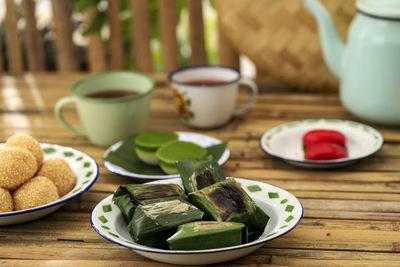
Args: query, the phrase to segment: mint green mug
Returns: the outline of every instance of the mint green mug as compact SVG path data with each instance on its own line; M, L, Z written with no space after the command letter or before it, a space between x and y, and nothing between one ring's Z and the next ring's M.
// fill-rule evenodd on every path
M70 89L73 96L65 97L59 100L55 106L55 114L59 121L69 130L79 135L86 135L93 144L100 146L108 146L126 138L131 134L144 132L149 116L151 95L155 82L147 76L141 73L124 71L116 71L114 72L107 72L91 75L76 82ZM74 103L77 108L79 118L84 128L78 129L69 124L62 115L62 106L69 103Z

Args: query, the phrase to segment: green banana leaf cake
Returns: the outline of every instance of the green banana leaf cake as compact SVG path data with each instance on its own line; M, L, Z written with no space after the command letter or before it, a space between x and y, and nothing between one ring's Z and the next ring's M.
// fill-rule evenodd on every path
M259 237L263 232L269 220L269 216L258 206L233 178L230 178L204 188L201 190L189 193L189 201L202 210L215 221L241 222L248 227L249 235L249 239L253 240Z
M175 250L197 250L218 248L238 245L247 243L247 228L244 224L235 222L198 221L197 221L195 222L187 223L179 226L176 233L166 240L170 249Z
M186 159L199 159L204 158L207 154L207 149L196 144L191 142L181 141L177 140L173 141L167 143L163 145L158 149L156 153L158 160L160 166L162 170L168 174L174 174L179 173L176 163L177 160Z
M179 225L194 221L199 221L202 219L204 212L197 208L186 200L180 199L152 203L136 207L133 217L128 226L128 230L134 241L140 244L152 247L161 248L167 248L166 240L174 233Z
M181 187L175 184L132 184L128 185L123 185L118 188L114 193L113 198L113 202L118 206L128 223L129 223L133 216L136 206L143 205L151 203L158 202L165 200L171 200L183 197L186 198L185 194Z
M270 218L246 192L234 178L226 179L220 166L214 161L212 156L204 157L205 153L196 153L203 159L189 159L177 160L177 165L179 169L184 190L177 184L138 184L121 186L114 194L113 201L120 209L128 223L127 228L132 238L136 243L157 248L176 250L199 250L234 246L247 243L256 239L262 234ZM166 155L174 155L173 149L167 151Z
M184 188L187 193L195 192L215 183L226 179L224 174L219 164L214 160L212 155L208 155L205 159L188 159L178 160L176 164L178 168Z
M158 165L158 160L156 154L157 150L164 144L174 140L178 140L178 136L176 133L165 131L151 131L149 132L143 133L139 135L135 138L136 152L140 160L150 165Z

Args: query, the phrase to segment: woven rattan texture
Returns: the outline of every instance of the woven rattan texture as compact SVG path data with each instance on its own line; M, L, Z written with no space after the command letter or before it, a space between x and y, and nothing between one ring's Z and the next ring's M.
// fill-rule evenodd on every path
M301 0L216 0L215 2L218 13L221 17L222 27L228 37L236 48L251 59L261 71L269 74L297 88L307 90L332 91L337 90L339 82L329 71L323 59L316 21L308 11L301 4ZM345 40L350 23L356 13L355 0L321 0L332 16L338 32L342 39Z

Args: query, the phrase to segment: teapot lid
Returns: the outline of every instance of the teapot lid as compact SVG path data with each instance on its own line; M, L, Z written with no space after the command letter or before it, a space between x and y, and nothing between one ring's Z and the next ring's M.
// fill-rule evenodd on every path
M358 10L362 13L373 16L385 19L400 19L400 0L358 0L356 4Z

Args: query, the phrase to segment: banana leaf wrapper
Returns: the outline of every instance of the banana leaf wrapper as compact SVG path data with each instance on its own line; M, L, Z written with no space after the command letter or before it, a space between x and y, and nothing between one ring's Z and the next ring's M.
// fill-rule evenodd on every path
M249 239L252 240L257 239L263 232L269 220L269 216L258 206L233 178L230 178L223 181L219 182L195 192L189 193L189 201L202 210L213 220L221 222L227 221L230 222L240 222L244 224L248 227L249 235Z
M131 220L134 213L136 207L140 205L148 204L154 202L158 202L162 201L161 199L169 200L184 196L184 192L181 187L175 184L134 184L121 186L114 192L113 198L113 202L119 207L127 222Z
M235 222L227 222L205 221L198 221L185 224L179 226L176 233L167 240L169 248L173 250L198 250L209 249L233 246L247 243L247 228L244 224Z
M158 248L167 248L166 240L174 233L179 225L194 221L198 221L202 219L204 212L200 210L186 200L177 199L173 200L153 203L145 205L141 205L136 208L134 215L128 226L128 230L135 242L146 246Z
M129 222L132 217L133 216L136 205L133 204L129 195L127 194L122 194L124 195L116 196L114 195L112 200L114 201L112 202L118 206L127 222Z
M213 156L210 155L203 159L186 159L177 161L177 165L182 181L185 191L189 193L197 191L202 189L215 183L226 179L221 168L217 162L213 160Z

